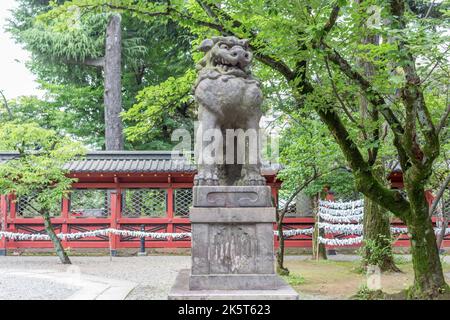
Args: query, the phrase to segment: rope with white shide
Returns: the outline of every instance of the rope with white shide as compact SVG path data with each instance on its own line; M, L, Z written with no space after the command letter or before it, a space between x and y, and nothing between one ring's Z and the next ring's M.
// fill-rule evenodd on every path
M319 207L318 214L323 222L318 222L318 227L327 233L334 234L354 235L358 237L341 239L325 238L318 236L318 241L324 244L338 246L342 246L353 245L361 243L363 239L363 227L361 223L354 222L362 222L364 201L362 200L343 202L339 202L319 201ZM167 239L182 239L191 237L191 233L187 232L181 233L145 232L146 231L123 230L112 228L106 228L83 232L69 233L60 233L56 236L62 240L73 240L90 237L116 235L140 238ZM50 240L50 237L46 234L39 233L35 234L0 231L0 239L5 238L13 240L29 240L33 241L46 240ZM300 229L283 230L283 237L290 237L300 235L312 235L315 228L308 228ZM392 234L407 234L409 230L405 227L391 227ZM450 234L450 228L446 228L445 236ZM435 233L439 233L441 228L435 228ZM274 231L274 236L279 236L278 231Z

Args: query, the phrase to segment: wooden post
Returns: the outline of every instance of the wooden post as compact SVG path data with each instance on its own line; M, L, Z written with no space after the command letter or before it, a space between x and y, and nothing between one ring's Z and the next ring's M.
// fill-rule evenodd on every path
M173 233L174 231L173 223L174 213L174 190L171 184L167 190L167 211L166 209L168 219L167 232L169 233ZM168 246L171 247L173 246L173 239L170 237L168 240Z
M7 198L5 195L1 195L0 198L0 231L7 231ZM2 237L0 241L0 256L6 256L7 252L7 241L6 237Z
M105 79L104 88L105 120L105 142L106 150L123 150L124 141L123 136L123 127L120 115L122 111L122 98L121 75L121 17L117 14L112 14L107 25L105 49L104 70L104 75Z
M113 190L110 194L111 199L110 218L110 227L116 229L118 228L118 223L120 216L120 191L116 190ZM119 235L112 235L111 233L110 238L110 250L111 256L116 256L117 254L117 245L119 241Z
M12 195L8 195L10 206L10 211L9 218L10 218L12 223L10 226L10 231L15 232L16 230L15 223L17 206L16 197L15 195L11 194Z
M68 233L69 231L68 225L69 213L69 198L63 197L62 202L61 219L62 217L63 221L61 227L61 233ZM68 241L69 240L65 239L61 241L64 248L66 249L68 246Z
M272 186L271 189L274 205L276 207L278 207L278 188L276 186Z

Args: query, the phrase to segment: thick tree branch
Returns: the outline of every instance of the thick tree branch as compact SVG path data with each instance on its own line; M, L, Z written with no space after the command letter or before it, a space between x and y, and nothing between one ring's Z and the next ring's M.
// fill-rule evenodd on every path
M365 128L354 118L342 99L339 94L337 88L333 79L333 76L327 60L325 57L325 64L327 72L333 91L333 92L341 106L343 110L351 122L353 122L361 131L365 140L369 139L368 138Z
M326 172L322 173L317 172L316 168L314 168L314 172L312 176L306 180L303 184L296 188L294 191L286 201L286 202L281 212L280 211L280 216L281 220L283 219L289 208L290 203L292 202L297 195L311 183L326 174L328 174L339 169L345 169L347 168L341 166L337 166L332 168Z
M99 58L95 58L89 59L91 58L86 59L80 63L90 66L101 67L103 68L105 63L105 58L103 57Z
M363 157L359 150L351 138L346 128L337 114L331 105L324 109L316 109L321 119L327 126L337 142L340 146L346 159L353 171L355 176L357 189L368 197L388 210L392 212L401 219L405 219L409 214L410 210L409 202L398 192L384 187L373 175L370 167Z
M339 68L346 76L357 84L366 95L368 100L374 107L378 108L386 120L389 124L394 133L399 135L403 134L404 130L401 123L395 115L392 110L387 107L387 104L382 95L375 90L373 88L370 82L363 76L358 72L334 49L330 48L327 44L323 42L322 44L323 48L327 50L327 56L329 60L336 64Z
M242 28L245 33L250 35L249 39L250 41L250 47L253 51L256 59L270 67L276 70L281 74L289 81L295 80L295 74L286 63L279 59L266 54L262 54L260 51L266 47L265 45L254 46L251 42L256 39L257 35L254 31L246 29L242 22L233 18L230 15L220 8L214 3L209 3L206 1L197 0L197 2L209 17L215 19L217 26L220 26L220 30L214 26L212 28L224 33L239 37L233 30L228 29L221 23L220 18L227 22L231 22L232 28Z
M402 137L404 133L404 129L400 121L388 106L383 96L373 89L371 84L367 79L354 69L352 67L336 50L331 48L323 41L317 46L327 51L327 58L335 64L341 71L344 74L351 80L357 84L365 94L369 102L373 105L374 109L378 109L389 125L394 134L394 144L398 152L400 162L404 171L409 167L409 158L402 144Z
M441 117L441 118L437 127L436 126L436 131L437 135L439 135L441 131L446 125L448 118L450 114L450 104L446 106L448 107L447 108L444 113Z
M3 99L4 103L4 105L8 113L9 119L12 120L13 118L13 114L10 108L9 107L7 100L5 96L1 90L0 89L0 93Z
M362 90L368 97L369 102L376 108L381 108L381 112L395 134L401 135L403 131L402 125L390 108L386 108L386 103L382 95L374 90L370 82L365 77L355 70L352 67L336 50L327 45L324 39L327 34L335 24L339 13L339 7L335 6L332 11L328 20L324 27L324 31L321 38L319 40L315 45L318 49L326 50L327 58L338 66L341 71L350 79L358 84Z
M421 80L415 69L415 60L404 40L400 39L398 42L398 47L404 54L407 60L403 67L405 72L406 84L401 93L402 99L406 107L407 119L407 131L403 140L413 149L414 154L410 154L411 159L416 165L421 166L430 167L439 153L439 141L437 133L426 104L421 85ZM405 7L405 2L401 0L391 0L390 5L390 9L393 20L392 24L401 30L406 29L406 23L404 19ZM416 118L420 126L420 129L426 142L422 148L418 145L415 124Z
M219 23L213 23L195 18L190 15L177 11L169 4L166 11L152 12L144 9L131 6L126 6L116 5L109 3L105 3L100 5L81 5L80 8L92 9L96 7L107 7L114 10L122 10L132 12L148 17L167 16L181 20L189 20L197 25L216 30L226 35L239 37L236 33ZM262 47L256 47L250 43L250 47L254 52L255 58L277 71L290 81L296 78L293 72L286 63L276 58L258 51ZM228 21L233 21L232 27L235 28L242 26L242 23L234 19L219 8L213 4L213 6L205 4L205 1L198 0L197 2L207 15L218 21L219 15L215 12L220 10L220 16L225 18ZM257 34L250 32L252 36L250 40L255 38Z
M328 20L323 28L323 33L322 37L329 33L334 26L336 22L339 15L340 7L337 5L333 6L333 7Z
M433 213L436 209L438 204L442 197L445 191L450 183L450 176L449 174L440 187L429 209L429 216L431 217Z

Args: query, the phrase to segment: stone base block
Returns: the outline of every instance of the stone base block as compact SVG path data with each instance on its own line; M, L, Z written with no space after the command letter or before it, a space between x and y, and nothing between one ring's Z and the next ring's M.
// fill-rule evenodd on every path
M209 290L213 289L222 290L246 290L250 289L255 290L260 290L277 288L283 285L282 279L277 274L217 274L199 275L191 274L189 280L189 287L193 290Z
M275 208L192 208L190 214L192 234L192 274L200 276L219 275L223 276L229 275L232 280L235 275L275 275L274 266L274 250L273 223L275 219ZM229 287L226 289L240 289Z
M271 190L269 186L195 186L193 189L193 207L220 207L224 208L229 207L273 207Z
M7 254L7 250L5 249L0 249L0 256L6 256Z
M190 272L188 269L183 269L178 275L173 286L170 291L168 297L169 300L298 300L299 296L297 292L290 287L286 282L277 276L277 286L269 290L268 289L250 290L192 290L189 288Z

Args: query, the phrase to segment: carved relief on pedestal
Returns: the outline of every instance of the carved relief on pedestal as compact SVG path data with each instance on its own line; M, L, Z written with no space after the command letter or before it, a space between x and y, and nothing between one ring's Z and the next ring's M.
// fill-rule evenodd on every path
M210 227L210 243L209 250L210 272L213 273L251 273L256 271L256 263L258 243L255 232L254 226L247 226L243 225L239 226L231 224L218 224Z

